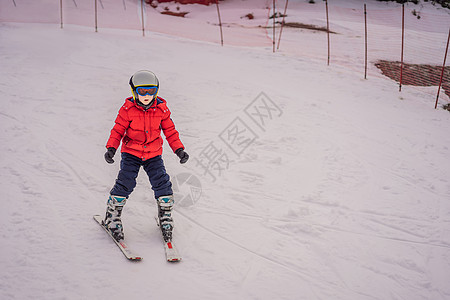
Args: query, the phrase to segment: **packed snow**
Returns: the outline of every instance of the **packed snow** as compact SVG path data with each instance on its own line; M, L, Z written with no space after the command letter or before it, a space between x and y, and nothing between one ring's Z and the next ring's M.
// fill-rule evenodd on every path
M2 190L0 266L0 299L356 299L421 299L450 300L450 113L442 108L450 99L441 92L439 107L434 109L436 87L404 87L399 94L397 83L383 76L371 65L369 80L364 80L361 72L337 63L328 66L322 52L304 56L288 47L295 43L294 34L306 34L313 45L326 41L326 34L286 29L286 42L273 54L270 29L265 29L271 1L227 0L222 7L223 20L235 19L225 32L234 45L220 45L220 40L194 40L181 33L177 35L148 30L144 38L139 30L102 28L96 34L92 27L67 24L60 30L57 17L52 24L12 22L3 13L0 25L0 93L1 97L0 178ZM140 262L129 262L91 216L105 213L106 201L119 169L119 154L112 166L104 161L105 144L119 108L131 92L127 81L137 69L153 70L161 80L160 96L166 99L190 160L183 166L165 143L164 162L173 182L176 200L174 240L184 260L178 263L166 263L161 235L155 221L156 205L145 171L140 173L138 183L123 212L125 240L132 250L145 258ZM158 15L160 23L218 33L215 19L202 23L194 17L211 8L194 5L181 7L191 12L190 19ZM351 22L331 23L346 34L360 33L362 18ZM311 23L323 23L322 0L309 7ZM263 26L251 28L242 14L253 11ZM448 13L429 4L423 9L445 17ZM342 8L360 8L361 1L342 1ZM0 0L2 10L11 12L14 1ZM380 10L399 5L366 1ZM431 35L445 41L448 32L439 28ZM256 35L231 36L234 29L241 33L250 30ZM346 61L347 57L337 56L334 61Z

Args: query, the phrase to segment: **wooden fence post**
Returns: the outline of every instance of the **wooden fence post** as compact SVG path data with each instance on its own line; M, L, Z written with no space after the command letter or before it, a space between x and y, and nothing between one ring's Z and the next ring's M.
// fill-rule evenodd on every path
M273 0L273 17L272 15L273 21L273 52L275 52L275 24L276 13L275 8L276 10L275 1L276 0Z
M326 0L325 2L326 10L327 28L327 34L328 48L328 52L327 65L331 64L330 63L330 37L329 22L328 5L328 1Z
M216 4L218 16L219 24L220 28L221 44L223 47L223 36L222 25L220 13L219 6L219 0L216 0Z
M440 82L439 84L437 96L435 105L435 109L437 109L437 107L440 91L444 75L446 60L448 52L448 50L450 39L450 29L449 27L449 32L448 37L446 49L444 59L443 65L441 73Z
M281 38L282 33L285 22L285 18L287 10L288 2L288 0L286 0L286 1L283 17L280 31L278 43L277 47L277 51L279 49Z
M401 53L401 59L400 74L399 91L401 92L402 87L403 75L404 57L404 35L405 27L404 25L405 17L404 13L405 9L404 4L402 4L402 34Z
M95 4L95 32L98 32L98 13L97 4L97 0L94 0Z
M367 13L366 4L364 4L364 9L365 27L365 70L364 79L367 79L367 75L368 61L368 46L367 39L368 41L367 24Z
M61 30L63 27L63 2L64 1L60 0L60 20Z
M141 0L141 11L142 27L142 32L144 38L145 36L145 26L144 22L145 24L144 17L144 0Z

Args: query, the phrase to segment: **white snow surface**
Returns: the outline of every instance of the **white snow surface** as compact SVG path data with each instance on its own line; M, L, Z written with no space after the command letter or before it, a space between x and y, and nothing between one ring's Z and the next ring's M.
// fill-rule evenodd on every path
M46 24L1 22L0 27L0 89L1 101L0 168L1 200L0 219L0 299L384 299L450 299L450 113L441 107L449 98L442 93L439 108L434 110L434 97L429 94L438 87L418 88L404 87L400 94L396 82L380 76L371 76L365 81L360 72L289 52L272 53L270 42L264 46L230 46L148 31L144 39L137 30L103 29L97 34L90 28L72 25ZM165 167L173 179L176 198L174 240L183 258L180 263L166 263L160 233L155 223L156 205L145 172L140 173L137 185L123 212L126 243L145 259L137 263L128 262L91 216L104 213L106 201L119 169L120 155L112 166L104 161L105 144L119 108L130 93L127 79L139 69L150 69L158 75L161 83L160 96L167 100L174 121L191 158L182 166L165 142ZM256 0L243 2L247 11L253 6L256 15L265 8ZM165 16L159 22L183 22L182 26L189 28L189 20ZM340 24L349 32L363 20ZM309 34L310 40L324 39L324 34ZM191 10L200 14L206 7L192 5ZM228 7L238 8L242 1L229 1ZM344 7L359 5L361 1L346 1ZM445 39L447 34L440 29L433 34ZM204 23L205 31L218 28L210 23ZM13 2L1 0L3 8ZM382 9L388 4L372 3Z

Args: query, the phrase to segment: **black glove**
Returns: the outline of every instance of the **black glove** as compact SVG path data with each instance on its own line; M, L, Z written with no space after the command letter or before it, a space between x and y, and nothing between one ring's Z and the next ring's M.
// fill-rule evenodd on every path
M115 162L114 161L113 158L116 152L116 149L112 147L109 147L107 150L107 151L104 156L105 159L107 163L111 164Z
M180 159L180 163L183 164L187 162L189 158L189 155L181 148L180 148L176 150L175 153Z

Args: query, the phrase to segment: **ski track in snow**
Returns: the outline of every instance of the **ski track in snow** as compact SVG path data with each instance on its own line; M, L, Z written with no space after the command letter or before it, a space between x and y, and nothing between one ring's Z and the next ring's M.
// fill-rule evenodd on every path
M144 39L137 34L115 30L96 34L74 25L59 31L54 25L0 23L0 92L2 96L0 148L0 181L4 191L1 213L0 299L104 299L194 299L449 299L450 255L450 171L448 126L450 114L442 109L432 110L427 92L405 86L401 95L397 94L397 86L387 79L375 77L365 81L353 71L289 53L272 54L269 48L226 47L159 34ZM145 260L138 263L129 263L93 220L91 215L104 213L107 196L119 169L119 155L114 166L103 161L104 146L118 110L129 93L129 75L142 68L152 68L162 80L161 96L166 99L191 159L186 165L180 165L165 143L164 161L173 180L178 174L186 173L200 179L202 196L197 202L175 207L175 241L184 260L176 264L165 263L163 244L154 220L156 205L144 171L138 178L138 184L127 204L123 216L127 244ZM253 143L238 156L219 137L238 116L258 135ZM213 180L194 162L211 141L230 157L228 167ZM262 91L282 110L261 129L243 111ZM353 35L351 25L342 23L341 31ZM319 35L309 35L317 43Z

